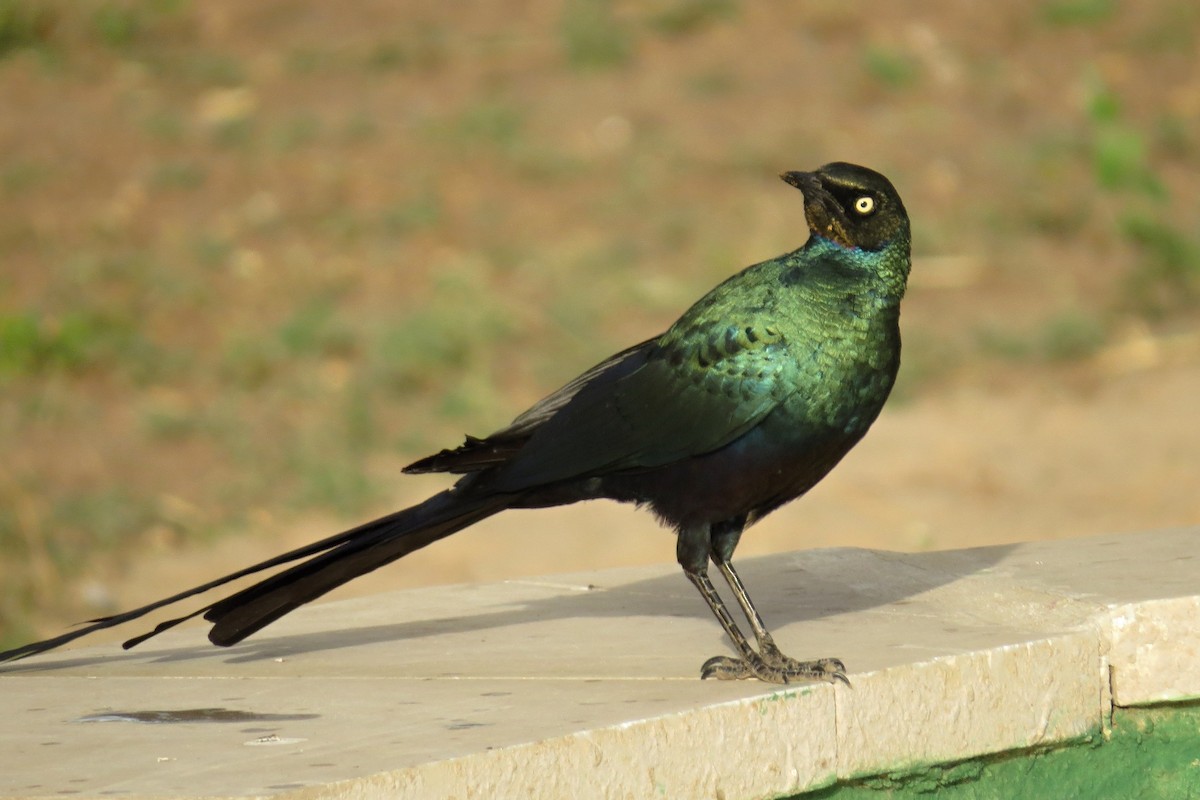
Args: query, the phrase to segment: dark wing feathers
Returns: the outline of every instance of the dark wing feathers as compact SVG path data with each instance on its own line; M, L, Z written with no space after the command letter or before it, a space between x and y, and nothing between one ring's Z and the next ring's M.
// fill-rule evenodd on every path
M404 472L410 474L445 472L461 474L474 472L509 461L538 428L572 400L581 389L607 373L625 374L643 363L646 355L659 340L655 337L621 351L586 371L521 414L507 427L483 439L467 435L463 444L453 449L445 449L433 455L423 458L404 468Z
M470 437L457 449L445 450L409 465L404 471L468 473L491 469L487 485L497 492L518 492L571 479L619 471L651 468L721 448L760 423L790 391L779 378L788 344L776 329L736 325L716 328L701 324L672 330L621 352L587 371L516 418L511 425L483 439Z
M553 416L569 402L586 386L602 376L611 379L618 379L639 367L652 354L658 343L660 337L654 337L621 351L586 371L521 414L506 428L496 434L510 436L524 434L526 438L545 421Z
M760 423L781 402L781 385L776 376L786 345L779 336L747 346L729 347L703 339L689 344L656 343L636 369L596 375L535 428L531 436L488 483L498 491L519 491L548 483L616 471L651 468L720 448Z
M485 439L467 435L462 445L453 449L444 449L437 453L421 459L403 468L405 474L444 473L465 474L482 470L506 462L518 451L525 441L525 437L506 437L496 434Z

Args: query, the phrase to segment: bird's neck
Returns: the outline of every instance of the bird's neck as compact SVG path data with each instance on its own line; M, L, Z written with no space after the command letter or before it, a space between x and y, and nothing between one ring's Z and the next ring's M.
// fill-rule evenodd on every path
M882 306L897 306L905 293L911 262L911 247L909 238L897 239L879 252L847 247L824 237L813 234L802 249L810 263L833 263L845 268L838 271L840 277L856 286L863 295L872 299Z

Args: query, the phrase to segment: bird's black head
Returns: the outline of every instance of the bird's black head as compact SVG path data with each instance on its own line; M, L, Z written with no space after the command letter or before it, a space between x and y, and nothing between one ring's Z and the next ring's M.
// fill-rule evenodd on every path
M802 191L805 199L805 216L811 232L845 247L873 251L881 250L900 238L907 240L909 236L909 219L900 198L890 181L881 174L865 167L843 162L832 162L812 172L786 172L780 178Z

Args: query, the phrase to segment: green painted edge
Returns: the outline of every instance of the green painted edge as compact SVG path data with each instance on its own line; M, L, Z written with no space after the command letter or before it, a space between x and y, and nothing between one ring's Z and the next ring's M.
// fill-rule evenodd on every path
M911 800L935 795L941 800L1014 800L1028 798L1085 798L1089 800L1169 800L1200 797L1200 701L1113 709L1111 730L1094 732L1073 740L946 763L908 767L788 796L793 800Z

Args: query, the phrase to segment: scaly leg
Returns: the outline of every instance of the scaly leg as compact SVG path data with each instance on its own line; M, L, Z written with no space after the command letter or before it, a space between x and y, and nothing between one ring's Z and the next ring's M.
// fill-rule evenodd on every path
M739 653L741 657L717 656L710 659L702 666L701 677L727 680L753 678L772 683L819 680L831 682L839 680L849 685L841 660L831 658L808 661L799 661L783 654L778 648L751 600L729 559L745 524L744 517L708 527L681 530L677 544L677 557L687 576L697 588ZM733 619L707 574L707 565L710 558L722 573L752 629L758 645L757 652L750 644Z
M731 562L722 560L715 562L733 593L756 637L759 657L773 674L777 674L783 679L777 682L787 683L797 680L840 681L850 686L843 662L835 658L825 658L808 661L800 661L784 654L778 648L751 600ZM757 677L764 679L747 661L722 657L713 657L705 665L701 675L727 679Z

